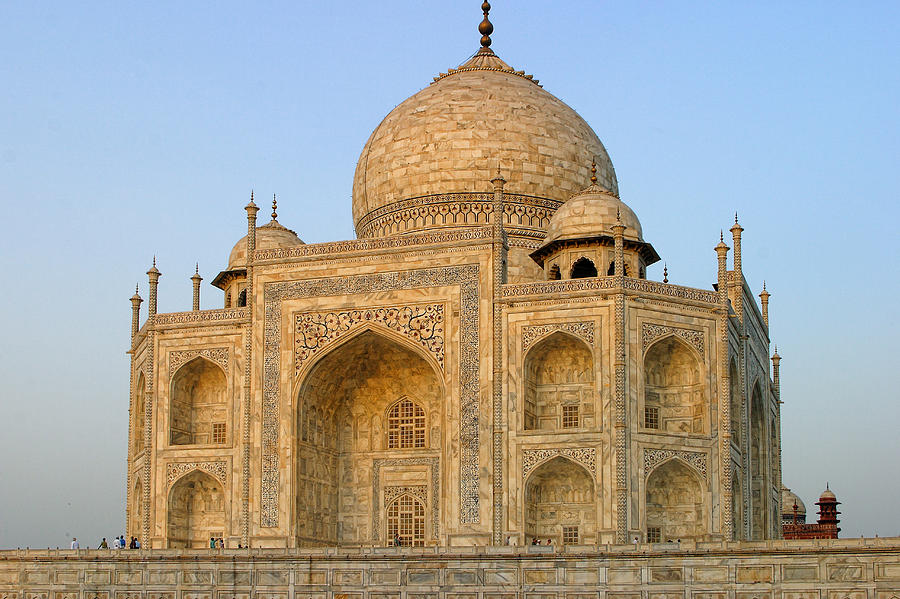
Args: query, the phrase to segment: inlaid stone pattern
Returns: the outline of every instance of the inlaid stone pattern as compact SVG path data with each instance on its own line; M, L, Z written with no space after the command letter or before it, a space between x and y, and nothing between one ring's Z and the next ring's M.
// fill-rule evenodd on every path
M166 467L166 475L167 485L170 486L177 480L189 472L196 470L200 470L213 476L225 485L227 474L227 464L224 460L222 461L187 462L169 463Z
M401 334L421 346L433 356L441 368L444 369L444 304L427 304L392 307L380 307L340 311L314 312L299 313L295 315L295 339L294 354L295 372L299 373L304 365L321 350L349 332L367 325L381 326Z
M538 465L556 456L565 456L585 466L592 476L596 477L596 448L557 448L547 449L523 450L522 469L522 476L523 480L527 478L529 473Z
M347 277L339 277L266 283L264 294L264 324L262 432L262 460L260 523L263 527L278 527L279 498L280 394L280 368L279 363L282 314L282 302L292 299L344 295L403 289L422 289L445 286L458 286L460 294L459 341L460 345L459 372L460 399L459 512L460 524L480 523L480 500L478 491L480 475L479 456L479 344L478 325L479 321L478 264L447 267L378 273Z
M694 468L702 475L704 479L708 480L707 463L707 454L700 452L682 451L663 449L658 449L644 448L644 474L646 478L656 466L672 458L677 458L682 460Z
M556 331L564 331L582 339L592 346L594 343L594 323L590 321L583 321L581 322L559 323L553 323L541 325L527 326L522 328L522 343L523 351L527 351L536 341Z
M227 373L229 368L229 348L204 348L202 349L184 350L172 351L169 355L169 375L171 379L177 370L183 365L193 359L200 356L220 365Z
M674 335L684 340L697 349L700 354L704 356L705 350L704 334L702 331L649 323L644 323L642 327L642 346L645 351L655 340L668 335Z
M384 495L385 505L389 505L393 500L402 495L409 494L427 503L427 488L424 484L419 486L389 486L384 488Z

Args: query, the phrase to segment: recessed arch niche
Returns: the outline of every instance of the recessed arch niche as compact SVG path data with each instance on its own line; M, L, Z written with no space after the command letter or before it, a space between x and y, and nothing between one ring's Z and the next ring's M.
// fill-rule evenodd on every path
M223 487L220 482L208 474L199 470L194 470L176 481L170 490L167 505L167 532L168 546L172 548L208 548L210 537L220 538L228 535Z
M594 365L591 349L581 340L564 332L557 331L539 341L527 353L524 366L525 372L524 417L523 426L524 430L560 430L566 428L596 427L596 419L593 401Z
M209 444L220 441L227 427L228 415L226 396L227 392L226 377L221 367L209 360L199 356L180 367L172 378L169 409L170 445L186 445Z
M707 508L705 500L705 483L701 476L692 468L679 459L673 458L659 465L650 473L646 483L646 531L648 540L661 542L691 539L700 539L707 534Z
M143 450L145 446L145 415L146 405L145 401L146 393L146 381L143 372L140 372L137 381L134 392L133 419L134 426L133 431L133 444L134 454Z
M525 524L526 544L537 538L544 542L551 538L554 544L563 544L565 529L571 533L574 527L578 544L588 544L596 541L597 527L597 516L594 480L584 467L565 457L557 456L535 468L527 479L525 487Z
M141 537L142 519L142 507L143 503L142 499L143 495L142 481L140 476L135 476L132 487L131 502L130 519L127 527L129 536Z
M387 331L368 329L331 348L309 367L299 384L296 407L295 446L295 537L299 546L334 545L355 545L389 541L386 528L379 530L380 539L373 539L373 517L382 522L386 512L374 514L373 477L374 459L430 457L438 455L442 440L441 420L445 391L440 369L413 344ZM421 474L406 473L398 466L390 471L381 470L380 480L395 485L420 484ZM399 422L392 422L393 408L398 408Z
M741 448L742 430L741 422L742 420L742 396L740 380L740 376L735 361L731 360L729 371L730 391L730 423L732 440Z
M694 350L674 334L655 342L646 352L644 360L644 424L646 429L654 429L669 433L704 434L707 428L707 401L700 359Z
M767 491L769 486L767 478L768 470L766 466L768 461L765 409L760 386L758 380L753 386L750 403L750 455L751 493L751 537L754 541L766 538L767 514L766 505Z

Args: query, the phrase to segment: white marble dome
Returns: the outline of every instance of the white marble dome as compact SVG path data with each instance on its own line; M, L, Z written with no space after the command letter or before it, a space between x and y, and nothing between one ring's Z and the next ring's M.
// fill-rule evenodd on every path
M617 213L625 227L624 238L635 241L643 241L641 225L635 213L620 199L597 184L591 186L574 195L558 209L551 219L543 245L547 245L555 241L562 240L586 238L602 235L612 236L612 226L617 223Z

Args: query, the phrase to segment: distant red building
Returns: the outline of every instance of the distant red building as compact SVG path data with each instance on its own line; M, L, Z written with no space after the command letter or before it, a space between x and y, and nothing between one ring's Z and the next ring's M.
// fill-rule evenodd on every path
M840 531L837 506L840 504L826 484L826 490L820 495L819 500L816 504L819 508L819 518L817 523L806 523L806 509L801 499L786 487L782 486L782 530L784 539L836 539Z

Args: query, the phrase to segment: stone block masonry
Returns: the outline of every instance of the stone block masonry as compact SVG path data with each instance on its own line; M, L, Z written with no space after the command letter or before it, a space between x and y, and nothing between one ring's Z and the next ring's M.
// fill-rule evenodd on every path
M0 599L576 599L900 599L900 538L725 543L672 543L651 545L425 548L160 550L120 551L20 550L0 551Z

